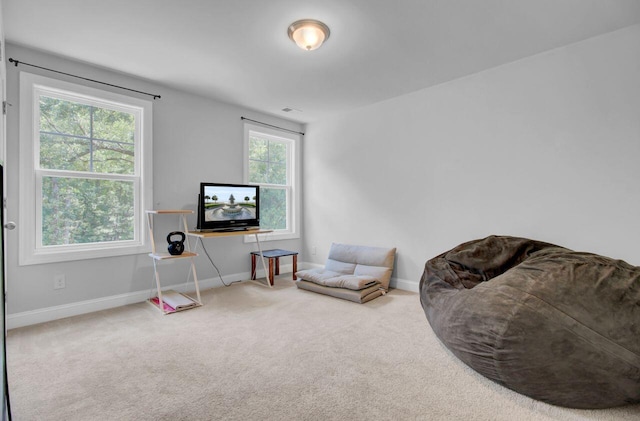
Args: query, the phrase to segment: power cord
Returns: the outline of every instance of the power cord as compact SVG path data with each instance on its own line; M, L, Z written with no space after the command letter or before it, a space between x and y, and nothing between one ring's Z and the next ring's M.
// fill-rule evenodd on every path
M240 280L231 282L230 284L226 284L224 281L218 268L211 257L206 249L206 248L202 239L202 237L199 238L202 248L213 267L216 269L218 276L222 284L226 287L227 287L235 283L237 283L241 282Z

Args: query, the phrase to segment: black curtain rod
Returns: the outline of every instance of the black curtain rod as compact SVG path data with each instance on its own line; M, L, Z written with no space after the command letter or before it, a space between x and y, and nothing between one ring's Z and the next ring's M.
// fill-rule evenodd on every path
M150 96L152 96L154 100L162 97L156 94L153 94L128 88L104 82L75 75L35 65L19 61L9 57L9 62L14 64L15 68L20 64L37 68L76 78L113 87L138 93Z
M254 120L241 116L241 120L245 120L249 121L266 126L270 127L289 132L302 135L304 136L306 134L303 132L301 132L284 128L277 126L269 124Z

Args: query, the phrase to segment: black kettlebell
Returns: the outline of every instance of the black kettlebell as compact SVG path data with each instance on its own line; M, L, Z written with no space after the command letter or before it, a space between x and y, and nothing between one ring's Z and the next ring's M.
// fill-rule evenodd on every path
M181 255L184 250L184 242L186 237L184 233L179 231L175 231L168 234L167 238L167 242L169 243L168 247L168 251L170 255ZM177 235L181 236L181 239L177 241L172 241L172 237Z

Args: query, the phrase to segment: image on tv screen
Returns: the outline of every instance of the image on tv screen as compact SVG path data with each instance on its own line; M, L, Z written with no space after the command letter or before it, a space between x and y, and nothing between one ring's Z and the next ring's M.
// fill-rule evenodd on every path
M256 218L256 187L213 186L205 186L204 191L204 221L248 220Z

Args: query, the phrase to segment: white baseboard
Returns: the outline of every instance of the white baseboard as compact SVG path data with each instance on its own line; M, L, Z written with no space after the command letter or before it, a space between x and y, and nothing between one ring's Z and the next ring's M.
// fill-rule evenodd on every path
M151 291L144 290L134 292L50 307L12 314L6 316L6 329L12 329L32 325L113 308L145 301L150 298ZM392 277L390 287L414 292L418 292L419 283ZM219 278L199 280L200 291L223 286ZM250 272L226 275L222 278L226 284L250 279ZM185 288L185 283L163 287L163 290L175 290L181 292L189 292L194 288L191 281ZM298 270L320 267L324 265L302 262L298 266ZM293 269L292 264L280 266L280 273L290 273ZM265 278L264 270L256 268L257 278Z
M60 319L113 308L136 303L143 302L150 298L152 291L148 290L139 291L72 303L12 314L8 314L6 318L6 329L12 329L37 324ZM199 280L199 286L201 291L222 286L218 277L209 279ZM174 290L180 292L193 292L193 282L189 282L186 286L184 283L163 287L162 290ZM224 276L223 279L227 284L242 280L246 280L250 278L249 272Z
M419 282L415 281L402 279L398 278L392 278L390 282L390 287L402 290L414 292L419 292Z

